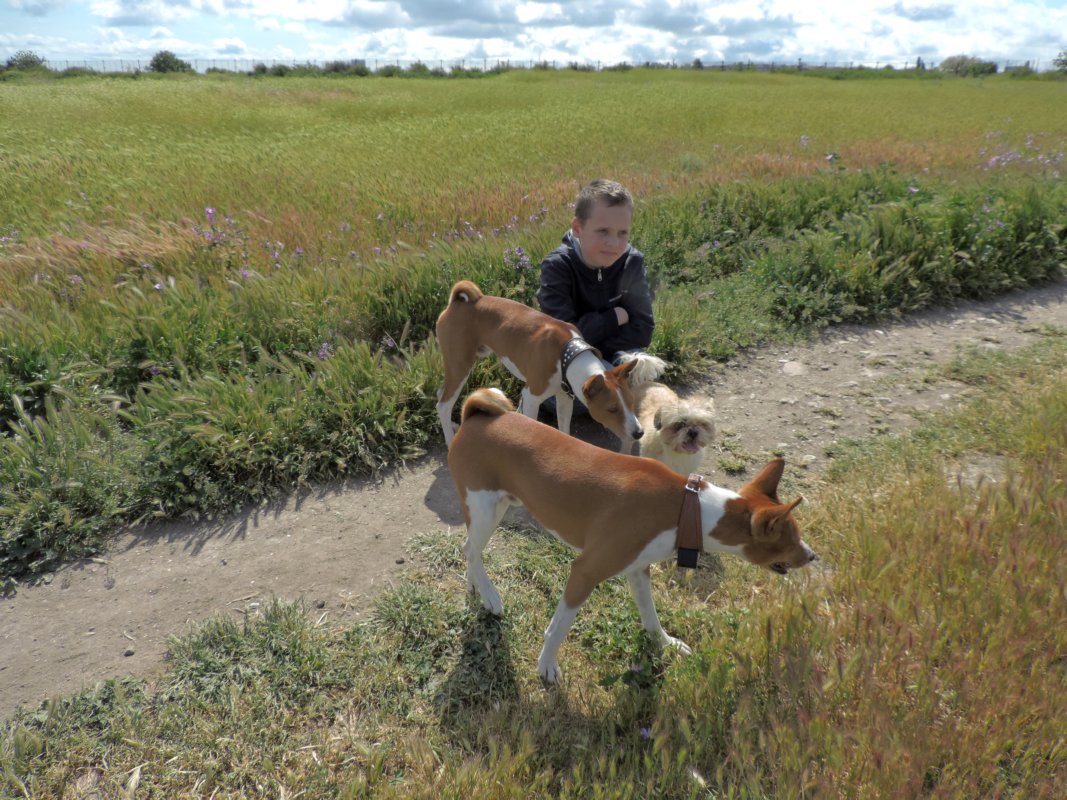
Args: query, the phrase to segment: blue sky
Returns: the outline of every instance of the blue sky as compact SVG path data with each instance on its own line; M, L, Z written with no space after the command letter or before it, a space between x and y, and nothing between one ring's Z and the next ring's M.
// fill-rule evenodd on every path
M912 65L919 56L930 66L951 55L964 54L1016 65L1027 60L1044 69L1067 47L1067 0L971 0L964 2L913 0L735 0L731 2L695 2L691 0L575 0L506 2L493 0L59 0L0 0L0 62L20 50L30 50L49 60L146 59L160 50L171 50L184 59L324 60L351 59L445 62L495 60L605 63L656 61L759 61Z

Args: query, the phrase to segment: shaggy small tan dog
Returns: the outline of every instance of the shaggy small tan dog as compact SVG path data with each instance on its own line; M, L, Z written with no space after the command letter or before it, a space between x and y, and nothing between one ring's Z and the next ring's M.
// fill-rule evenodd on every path
M686 475L699 471L708 447L715 435L714 404L710 398L698 404L682 400L669 386L655 382L649 382L633 387L638 418L646 431L640 442L640 455L658 460L677 472Z

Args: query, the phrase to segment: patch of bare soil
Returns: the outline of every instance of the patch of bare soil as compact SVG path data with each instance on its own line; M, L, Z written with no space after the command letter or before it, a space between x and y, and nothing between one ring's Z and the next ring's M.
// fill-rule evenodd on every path
M116 539L106 557L70 564L41 585L19 587L17 595L0 601L0 719L10 716L19 705L34 707L52 696L69 694L101 680L132 674L149 675L163 668L168 638L213 615L244 615L273 598L304 599L311 611L331 623L347 624L366 612L376 595L401 577L411 557L406 544L415 533L462 524L462 516L441 449L378 480L349 481L300 492L217 523L170 523L126 531ZM954 407L966 399L968 387L944 379L929 381L930 368L949 361L963 345L1015 350L1040 338L1043 326L1067 327L1067 282L1059 282L992 301L929 312L903 322L873 326L840 326L807 343L754 349L717 370L706 384L689 390L714 397L720 435L703 468L714 483L736 488L746 477L726 474L717 465L730 451L752 457L784 452L790 477L801 482L817 476L837 440L899 433L916 425L915 412ZM613 448L613 438L585 419L576 425L577 436Z

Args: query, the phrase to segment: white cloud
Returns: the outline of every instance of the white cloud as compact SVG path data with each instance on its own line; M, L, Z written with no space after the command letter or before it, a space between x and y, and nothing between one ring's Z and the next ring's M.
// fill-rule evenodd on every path
M45 49L72 54L127 46L133 51L160 38L142 33L165 25L176 50L195 58L232 54L242 47L252 57L290 53L294 58L349 57L355 49L366 58L457 61L467 58L593 62L723 60L825 63L912 63L918 55L930 64L957 52L1002 61L1044 60L1046 66L1066 45L1067 13L1064 0L847 0L730 0L712 3L701 0L302 0L7 0L0 47ZM125 38L95 33L94 20L102 29L129 31Z
M66 4L68 0L8 0L8 4L18 11L22 11L32 16L39 17L44 16Z
M245 43L239 38L221 38L213 40L212 45L214 51L220 55L224 55L241 58L246 57L248 53L248 49Z
M168 3L161 0L100 0L89 5L93 14L103 19L108 26L119 27L128 27L149 26L164 23L169 23L194 17L197 11L189 2Z

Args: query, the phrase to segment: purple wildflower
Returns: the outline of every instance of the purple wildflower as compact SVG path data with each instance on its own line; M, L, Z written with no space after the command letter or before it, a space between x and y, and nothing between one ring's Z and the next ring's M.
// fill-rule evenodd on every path
M326 360L335 352L333 346L327 342L323 342L318 351L317 356L321 360Z
M509 248L504 250L504 260L506 265L516 270L532 269L533 265L528 255L521 246L513 249Z
M72 274L69 279L72 284L79 285L83 283L83 279L82 276L76 274Z
M206 207L204 210L206 221L207 219L208 224L214 224L215 217L216 213L216 209L213 207Z
M643 739L648 740L651 738L652 733L650 727L641 727L639 730L639 734Z

